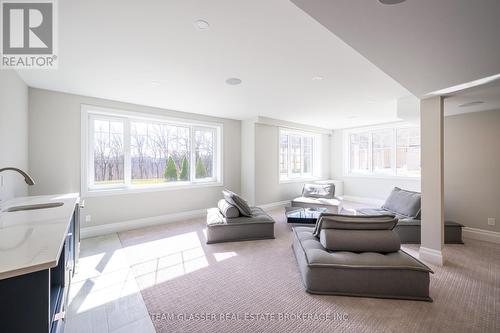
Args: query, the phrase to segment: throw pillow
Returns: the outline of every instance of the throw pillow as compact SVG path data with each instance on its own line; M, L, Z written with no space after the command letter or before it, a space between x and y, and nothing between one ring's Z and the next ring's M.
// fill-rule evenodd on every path
M334 197L335 192L335 188L334 184L305 184L303 188L302 195L303 197L320 198L333 199Z
M218 203L218 207L221 213L227 218L234 218L239 217L240 213L237 207L231 204L224 199L220 199Z
M224 197L226 201L237 208L241 214L241 215L249 217L253 214L250 207L246 201L234 192L227 190L223 190L222 192Z
M382 208L392 213L403 216L409 218L416 218L420 215L421 205L421 195L419 192L415 192L401 189L397 187L395 187L387 199Z

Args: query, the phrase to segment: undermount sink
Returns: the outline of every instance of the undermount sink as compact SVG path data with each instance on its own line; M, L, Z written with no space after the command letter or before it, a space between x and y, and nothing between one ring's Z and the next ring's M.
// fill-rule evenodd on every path
M13 212L30 210L34 210L52 208L59 207L64 205L64 203L60 202L50 202L52 203L48 203L34 204L28 205L12 206L5 210L5 212Z

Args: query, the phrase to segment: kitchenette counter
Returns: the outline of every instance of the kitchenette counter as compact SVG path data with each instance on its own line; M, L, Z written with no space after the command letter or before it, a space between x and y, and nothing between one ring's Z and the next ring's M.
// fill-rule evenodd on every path
M75 209L75 205L79 202L79 193L25 197L8 200L1 202L0 221L0 280L55 267L61 253ZM62 203L62 206L40 209L13 211L16 207L42 204L47 203Z

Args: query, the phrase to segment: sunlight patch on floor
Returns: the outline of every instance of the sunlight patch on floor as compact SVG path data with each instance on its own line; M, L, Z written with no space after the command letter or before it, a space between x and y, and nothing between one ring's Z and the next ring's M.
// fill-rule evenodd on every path
M222 252L218 253L214 253L213 255L217 262L218 262L234 257L238 255L234 252Z
M80 257L77 272L72 280L68 301L68 307L66 315L66 329L67 333L78 332L96 332L135 331L137 325L141 325L141 332L155 332L133 273L117 235L111 234L82 240Z
M124 248L140 289L144 289L163 282L168 281L203 268L208 267L209 264L201 244L201 242L196 232L190 232L151 241L147 241L142 243Z

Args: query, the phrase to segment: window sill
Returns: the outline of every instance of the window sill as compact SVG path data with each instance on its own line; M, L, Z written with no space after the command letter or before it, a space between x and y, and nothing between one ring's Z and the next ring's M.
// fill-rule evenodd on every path
M285 179L281 179L279 180L279 184L297 183L313 181L317 181L323 179L319 177L309 177L307 178L303 178Z
M356 178L371 179L375 179L396 180L400 180L419 181L420 183L421 177L419 176L401 176L381 175L374 175L354 174L348 174L343 176L343 178Z
M82 192L84 197L98 197L105 196L122 195L142 193L155 192L164 192L176 190L182 190L203 188L218 187L223 187L223 182L206 182L204 183L173 184L166 185L162 184L149 186L136 186L116 188L110 188L88 189Z

